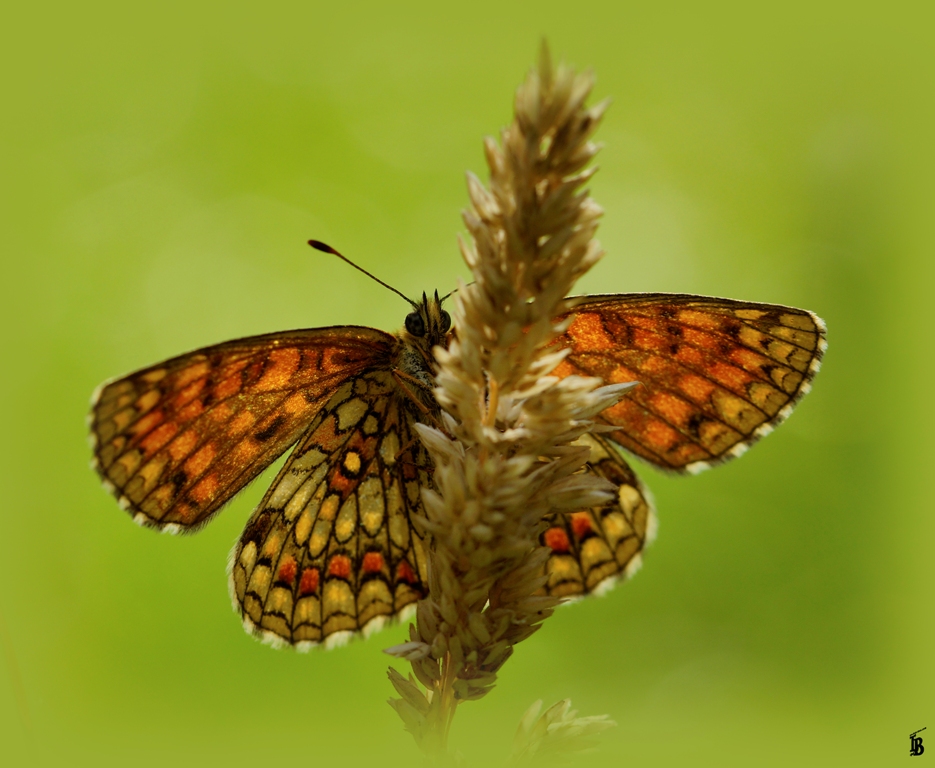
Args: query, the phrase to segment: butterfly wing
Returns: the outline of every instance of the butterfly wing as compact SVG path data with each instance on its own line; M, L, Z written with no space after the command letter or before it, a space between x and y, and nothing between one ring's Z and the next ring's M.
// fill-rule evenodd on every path
M656 523L651 501L648 493L616 448L604 438L594 435L586 435L578 441L591 447L591 455L587 470L609 481L616 489L615 498L600 507L552 515L547 518L548 527L540 536L541 543L552 550L545 567L548 579L543 591L554 597L574 597L592 593L602 593L621 577L632 575L640 566L642 549L654 538Z
M425 595L426 571L422 542L412 528L411 515L423 514L420 488L431 486L431 459L412 428L416 415L411 401L400 391L389 370L373 370L348 381L337 390L317 416L253 514L231 556L230 583L232 598L249 631L276 645L286 643L305 648L318 644L335 645L357 631L372 631Z
M92 462L106 486L138 523L171 531L188 530L202 525L232 497L297 440L337 386L366 369L388 366L396 339L376 329L346 326L277 333L233 341L191 352L102 385L94 394L89 421L94 457Z
M679 294L627 294L585 297L570 314L575 320L555 344L570 348L570 354L556 371L557 375L581 374L602 377L606 383L637 381L642 384L601 415L602 421L619 428L609 436L618 444L647 461L667 470L694 473L740 454L789 415L797 401L808 392L826 347L824 323L814 313L783 306Z

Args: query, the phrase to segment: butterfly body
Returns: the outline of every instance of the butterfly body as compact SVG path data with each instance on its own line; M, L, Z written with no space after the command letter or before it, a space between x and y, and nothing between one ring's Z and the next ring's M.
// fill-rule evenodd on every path
M434 398L434 347L447 347L454 330L437 294L414 305L398 335L355 325L267 334L197 350L101 385L93 398L90 418L94 466L106 486L139 524L172 532L195 531L292 445L292 452L251 517L230 558L232 598L248 630L274 644L327 645L379 627L424 596L427 576L423 543L412 520L421 514L421 488L431 487L433 466L413 427L419 422L438 426L439 407ZM580 298L569 327L556 343L571 350L554 374L598 375L607 382L638 381L642 384L600 418L615 431L584 439L592 451L588 470L603 476L618 490L615 498L602 507L554 516L545 521L541 542L552 549L544 591L566 597L600 591L620 575L632 574L654 527L649 496L621 455L621 447L662 468L678 472L694 472L737 455L779 423L807 391L824 352L824 325L812 313L787 307L674 294L623 294Z
M430 391L435 387L434 380L436 368L433 352L435 347L447 348L451 337L451 316L441 308L441 301L436 290L432 301L423 293L422 304L413 304L413 312L407 315L404 327L398 334L399 345L395 357L394 369L401 384L408 378L422 391L418 398L426 410L437 412L438 407Z

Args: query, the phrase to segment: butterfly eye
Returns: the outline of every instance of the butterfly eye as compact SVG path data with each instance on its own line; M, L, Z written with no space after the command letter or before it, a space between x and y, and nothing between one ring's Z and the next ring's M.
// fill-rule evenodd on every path
M416 312L412 312L406 316L405 323L406 330L412 335L418 337L424 336L426 330L424 321L420 313Z
M444 333L450 329L451 325L451 320L450 316L448 312L442 309L441 313L440 330Z

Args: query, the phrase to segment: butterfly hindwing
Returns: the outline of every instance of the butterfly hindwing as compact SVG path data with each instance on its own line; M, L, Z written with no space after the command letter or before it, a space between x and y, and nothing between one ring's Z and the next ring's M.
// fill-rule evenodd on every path
M638 456L664 469L692 473L738 455L787 417L798 400L808 392L826 346L824 323L813 313L789 307L679 294L625 294L583 297L570 313L575 319L555 344L570 347L570 353L555 371L556 375L582 374L602 377L606 383L637 381L641 384L601 416L602 421L620 428L610 435L615 442Z
M102 385L94 396L89 418L94 454L93 465L124 508L141 524L173 531L198 527L300 437L332 391L346 379L372 367L386 367L396 339L388 334L369 328L349 326L277 333L233 341L186 354Z
M248 630L275 644L288 643L302 648L321 643L334 644L354 633L378 628L424 595L426 578L423 544L412 528L411 515L421 514L421 488L430 486L432 468L428 454L411 427L416 416L412 402L402 393L389 370L377 370L360 375L340 386L314 420L252 516L230 559L231 594Z
M250 519L230 558L230 590L247 629L270 642L300 647L335 644L355 633L372 631L410 608L428 592L424 544L413 522L423 515L421 489L432 487L433 463L414 429L415 422L437 423L438 407L431 395L433 345L449 343L436 295L435 312L420 317L434 337L392 336L375 329L347 326L269 334L201 349L104 384L94 395L90 420L95 468L122 505L141 524L172 531L196 529L293 444L295 448ZM638 568L643 548L654 536L655 520L649 495L621 455L621 447L664 469L692 473L737 455L783 420L809 388L826 346L824 323L812 313L787 307L677 294L625 294L578 298L567 330L554 343L570 350L554 374L598 376L608 383L637 381L641 384L597 418L615 429L581 438L591 451L587 470L611 483L615 497L604 506L548 516L540 540L551 552L545 566L545 593L562 598L597 593Z
M587 470L610 482L615 488L615 498L600 507L552 515L547 518L548 527L540 536L541 543L553 550L545 566L548 579L544 592L559 597L574 597L603 592L621 577L630 576L639 568L642 550L655 536L655 516L648 493L616 448L604 438L594 435L585 435L578 442L590 446L591 454Z

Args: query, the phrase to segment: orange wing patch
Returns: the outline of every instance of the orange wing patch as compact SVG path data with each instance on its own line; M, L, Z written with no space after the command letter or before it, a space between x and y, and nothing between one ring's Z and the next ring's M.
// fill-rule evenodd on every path
M202 525L232 497L299 438L333 390L349 378L373 367L387 367L397 340L388 334L369 328L343 327L270 334L204 348L104 385L95 393L89 418L94 452L93 464L107 487L138 523L171 531L188 530Z
M371 633L425 595L425 558L421 540L412 528L411 515L422 514L420 488L431 486L432 464L420 440L413 440L414 407L401 393L388 369L361 374L341 386L318 414L252 516L230 559L230 586L233 600L248 631L275 645L290 644L304 650L316 644L337 645L357 632Z
M571 352L556 371L557 375L580 374L598 376L610 383L638 380L641 384L619 403L603 413L601 419L619 429L609 436L622 447L664 469L694 473L740 454L789 415L799 399L808 392L826 346L824 322L810 312L782 306L676 294L625 294L614 296L585 297L572 313L576 319L555 344L569 347Z
M640 567L642 550L655 536L655 517L648 493L617 450L603 438L588 434L578 442L591 446L591 454L588 469L612 483L616 489L616 498L602 507L551 516L547 521L548 526L541 535L540 542L552 551L545 567L548 580L542 592L559 597L573 597L606 592L619 578L631 576Z

